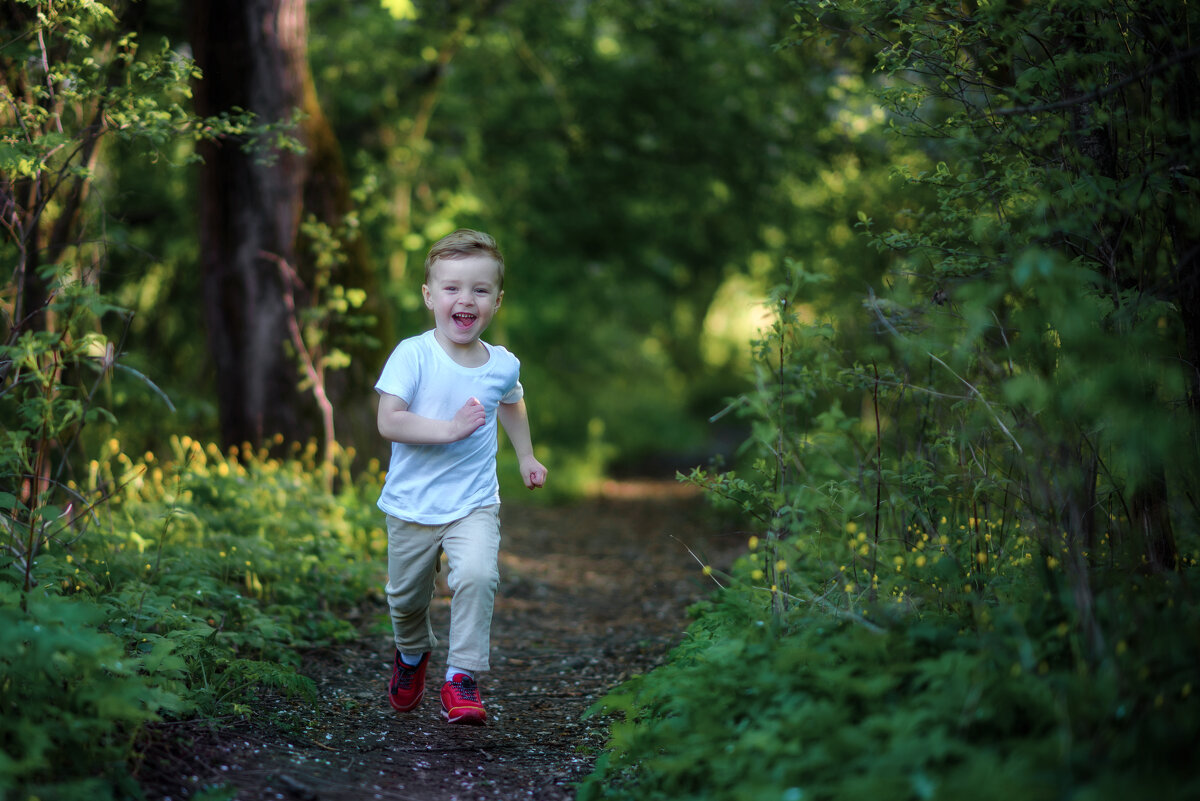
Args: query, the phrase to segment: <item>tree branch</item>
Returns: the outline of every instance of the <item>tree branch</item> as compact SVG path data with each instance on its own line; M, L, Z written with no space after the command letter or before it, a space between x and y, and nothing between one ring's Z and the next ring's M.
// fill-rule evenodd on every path
M1155 74L1200 55L1200 46L1196 46L1177 54L1176 56L1140 72L1129 75L1117 82L1082 95L1050 103L997 109L991 113L996 116L1009 116L1058 110L1096 101L1116 92L1133 82Z

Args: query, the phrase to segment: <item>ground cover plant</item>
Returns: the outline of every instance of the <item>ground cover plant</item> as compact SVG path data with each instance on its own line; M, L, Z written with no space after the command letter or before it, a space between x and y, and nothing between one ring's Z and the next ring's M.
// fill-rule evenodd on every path
M795 46L814 56L859 53L867 93L907 153L894 172L912 204L881 222L864 209L858 231L891 259L891 271L861 296L858 312L821 306L820 288L831 277L808 265L789 264L772 297L776 323L757 342L756 388L732 404L755 427L738 470L697 470L686 478L749 521L747 551L729 574L703 567L723 588L704 606L668 665L627 684L594 710L613 715L611 744L579 798L1057 798L1196 797L1200 787L1190 766L1198 719L1197 507L1195 256L1196 183L1187 163L1196 147L1195 111L1182 95L1198 69L1186 33L1196 22L1194 11L1159 2L1130 7L1082 0L1052 5L841 2L797 3Z
M227 453L185 438L174 441L173 454L129 457L114 439L91 464L87 480L70 488L84 504L104 500L80 520L60 516L38 536L34 554L13 536L36 511L8 493L2 498L8 538L0 584L0 710L0 794L23 798L137 797L138 754L164 731L150 732L144 724L202 716L216 720L250 713L247 701L268 690L307 704L316 701L313 681L297 672L302 652L357 636L346 615L377 589L383 534L372 511L378 474L340 483L336 492L325 489L316 446L279 458L252 452ZM31 559L28 573L16 568L27 553Z

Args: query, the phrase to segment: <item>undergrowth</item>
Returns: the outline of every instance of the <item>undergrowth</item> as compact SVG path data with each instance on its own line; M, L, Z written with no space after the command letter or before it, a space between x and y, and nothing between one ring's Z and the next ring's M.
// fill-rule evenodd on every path
M942 401L914 400L901 357L884 370L850 361L831 326L803 323L791 312L807 278L797 268L792 282L776 290L779 318L759 344L758 388L737 401L753 425L744 469L681 475L752 529L745 551L727 571L707 564L702 571L722 585L712 601L698 605L686 637L662 666L619 687L589 711L608 720L611 740L578 790L579 801L678 799L717 801L931 799L1103 799L1200 797L1200 780L1191 766L1200 726L1200 605L1191 589L1200 552L1194 520L1186 514L1190 472L1181 461L1170 476L1177 492L1170 570L1155 566L1149 556L1153 543L1129 517L1120 475L1092 475L1091 507L1072 517L1039 504L1047 467L1038 459L1072 423L1022 422L1020 407L972 403L931 380ZM1186 440L1187 417L1173 422ZM1008 432L988 420L1001 412Z
M861 605L857 618L811 605L796 605L783 620L773 620L764 592L754 592L746 569L738 568L743 581L693 609L696 620L664 666L629 681L594 707L592 714L612 715L609 747L579 790L579 801L602 799L954 799L1103 799L1200 797L1200 779L1190 767L1200 727L1197 665L1200 658L1200 613L1195 602L1165 604L1185 578L1174 577L1169 588L1119 581L1101 588L1100 619L1117 637L1107 658L1091 668L1081 663L1057 602L1005 605L956 589L942 606L918 611L893 601Z
M252 714L246 701L265 688L279 692L306 706L316 700L313 681L297 672L300 652L355 636L344 614L377 590L384 538L372 501L377 492L378 468L352 480L344 464L333 491L327 491L315 447L295 447L284 459L246 449L224 453L186 438L173 439L171 454L129 457L113 439L70 491L78 498L105 498L93 513L49 534L31 564L32 587L24 591L17 550L9 547L0 558L0 797L91 798L138 797L130 772L147 722L202 716L214 718ZM9 512L19 501L8 495Z

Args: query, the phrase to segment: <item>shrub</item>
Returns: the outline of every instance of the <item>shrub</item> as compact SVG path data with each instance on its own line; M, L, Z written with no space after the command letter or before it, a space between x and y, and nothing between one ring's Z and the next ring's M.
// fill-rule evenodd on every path
M197 715L251 714L244 702L263 687L314 702L313 682L297 672L299 652L355 635L344 615L381 584L384 536L373 503L378 487L378 465L353 480L343 464L337 491L327 492L314 444L283 460L243 450L231 455L184 438L173 441L173 453L165 462L148 453L134 461L112 440L89 466L87 479L70 490L83 499L107 498L83 532L58 532L44 543L33 565L31 589L25 591L10 551L0 578L0 753L0 790L50 797L121 797L129 779L125 767L146 722Z
M1099 615L1107 627L1123 634L1108 661L1088 671L1072 656L1079 647L1046 609L964 604L959 615L945 611L906 615L871 627L809 606L790 612L783 626L772 619L768 605L739 589L728 589L694 611L698 617L664 666L624 684L592 710L613 716L609 748L578 792L579 801L602 799L946 799L1195 797L1200 783L1189 766L1191 746L1200 732L1200 707L1195 690L1200 628L1194 603L1175 607L1145 631L1146 616L1163 597L1116 600Z

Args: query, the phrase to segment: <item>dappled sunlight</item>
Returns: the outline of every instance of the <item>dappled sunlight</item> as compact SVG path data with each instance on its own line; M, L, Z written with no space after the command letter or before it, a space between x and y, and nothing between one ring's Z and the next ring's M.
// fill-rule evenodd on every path
M704 319L701 350L705 362L711 367L719 367L731 364L748 365L751 353L751 342L759 331L769 326L772 318L772 312L766 301L766 292L751 278L739 273L732 275L723 282L712 302Z
M703 491L694 485L679 481L667 480L644 479L610 480L601 481L597 494L602 498L618 500L689 499L700 499Z

